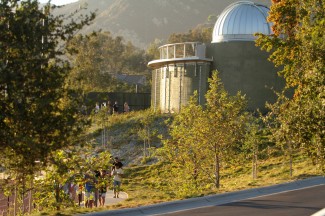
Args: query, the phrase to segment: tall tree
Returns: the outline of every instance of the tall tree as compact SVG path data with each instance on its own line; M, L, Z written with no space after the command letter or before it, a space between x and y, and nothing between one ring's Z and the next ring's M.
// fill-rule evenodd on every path
M278 66L283 66L283 70L278 73L286 79L286 89L294 89L294 96L288 99L283 93L277 103L270 106L272 111L271 113L276 121L274 133L277 140L304 152L309 156L324 169L325 153L325 132L324 128L325 110L325 31L325 8L324 1L320 0L273 0L268 20L273 23L272 29L274 33L272 36L260 35L257 43L261 48L271 52L270 59Z
M48 161L50 153L70 144L73 137L77 136L83 127L83 121L79 117L78 110L79 106L77 94L71 91L65 81L67 75L71 68L68 62L62 58L66 53L64 43L72 38L75 32L94 19L94 14L83 17L77 22L67 22L71 16L63 16L54 17L51 12L55 7L48 4L41 8L37 0L2 0L0 4L0 27L1 31L0 40L0 83L1 91L0 104L1 108L0 115L0 148L3 153L0 160L3 166L17 174L26 175L34 173L35 169L35 161L41 160L45 165Z
M98 32L86 36L78 35L69 43L69 49L72 51L78 51L77 55L69 56L74 65L74 69L68 78L77 86L81 87L85 93L92 91L130 91L131 87L126 85L122 86L116 78L118 74L146 75L150 74L146 64L148 60L145 51L135 47L130 43L124 43L123 38L119 36L114 38L109 32Z
M202 124L202 117L203 111L202 107L198 104L197 99L198 97L196 92L191 98L187 106L183 107L178 115L176 115L170 127L170 131L171 139L166 139L163 149L163 153L170 162L168 167L169 171L168 173L172 174L174 179L172 187L174 192L178 195L184 196L194 194L206 187L208 181L203 180L206 175L205 168L208 167L206 163L207 159L203 149L205 148L200 128L206 126Z
M213 176L215 187L220 188L220 176L221 164L227 162L231 162L234 155L239 148L239 146L242 142L245 133L244 128L247 117L245 112L246 106L246 101L245 96L242 96L239 91L235 96L229 95L224 88L216 70L209 80L209 89L206 95L207 103L206 111L204 112L205 118L204 126L202 129L202 133L204 134L205 140L203 140L205 144L205 152L210 162L213 166Z
M164 149L167 157L170 161L177 179L184 179L186 189L191 189L193 193L205 187L212 185L216 188L220 188L221 168L223 163L232 163L235 154L239 152L245 133L245 124L247 117L245 110L246 101L244 96L239 93L234 96L230 96L225 90L221 81L216 72L214 72L211 79L209 79L209 90L206 95L207 102L204 108L197 104L197 94L193 97L188 105L184 107L176 117L171 126L171 139L165 142Z

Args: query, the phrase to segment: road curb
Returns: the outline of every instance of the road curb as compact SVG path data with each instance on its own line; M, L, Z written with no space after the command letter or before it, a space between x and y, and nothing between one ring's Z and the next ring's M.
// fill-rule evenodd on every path
M92 213L85 215L102 216L143 216L156 215L178 211L211 206L220 205L241 200L255 197L268 195L281 192L288 191L325 184L325 176L320 176L307 179L295 181L293 182L274 185L260 188L256 188L239 191L201 197L175 201L167 202L146 206L134 208L123 209Z

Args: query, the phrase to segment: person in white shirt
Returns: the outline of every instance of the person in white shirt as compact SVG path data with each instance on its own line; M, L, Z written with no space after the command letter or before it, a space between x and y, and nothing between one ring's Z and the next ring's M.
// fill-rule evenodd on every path
M121 183L124 172L122 168L123 164L121 162L117 162L114 167L111 174L113 177L113 187L114 197L112 198L119 198L119 193L121 185Z

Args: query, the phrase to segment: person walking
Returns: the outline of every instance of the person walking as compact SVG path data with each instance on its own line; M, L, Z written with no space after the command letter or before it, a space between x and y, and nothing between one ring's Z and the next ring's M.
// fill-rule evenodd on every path
M119 106L118 107L118 103L116 100L113 106L113 114L118 114Z
M100 109L100 107L98 103L96 103L95 108L95 113L98 113Z
M127 102L125 102L124 105L124 110L122 111L126 112L129 112L130 110L130 108Z
M98 207L99 194L99 190L98 187L95 187L94 194L94 206L97 207ZM95 176L94 181L95 185L99 184L98 183L98 181L101 175L100 171L96 170L94 172L94 178Z
M95 197L94 190L95 192L94 179L88 174L86 174L85 177L85 207L88 208L92 208L94 204L94 195Z
M123 165L120 161L116 162L111 174L113 177L113 187L114 197L112 198L119 198L119 193L120 191L122 178L124 174L124 172L122 168Z
M80 207L82 202L83 198L82 200L83 196L82 194L83 188L83 186L80 182L78 185L78 193L77 191L78 195L78 204Z
M99 182L98 180L99 188L99 206L102 207L105 205L105 199L108 185L107 181L106 174L105 170L101 170L100 173Z

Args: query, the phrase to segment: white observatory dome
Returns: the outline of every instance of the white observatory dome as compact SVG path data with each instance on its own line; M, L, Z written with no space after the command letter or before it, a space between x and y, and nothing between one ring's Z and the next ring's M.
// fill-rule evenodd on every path
M215 24L213 32L212 43L224 42L229 41L251 41L255 40L254 33L262 33L269 36L272 32L271 27L271 23L267 22L267 18L269 10L270 9L266 6L248 1L239 1L228 6L221 14L218 18Z

